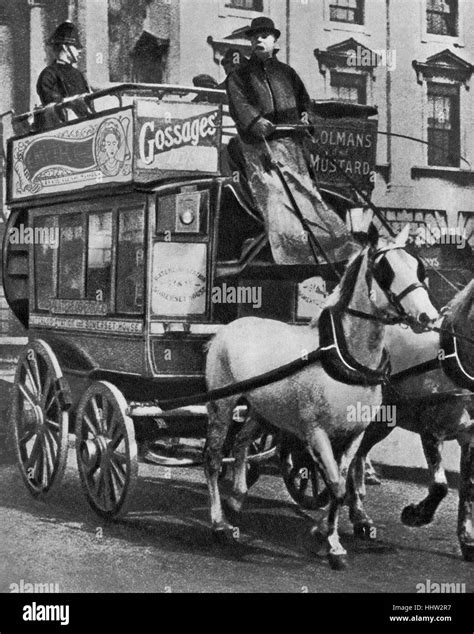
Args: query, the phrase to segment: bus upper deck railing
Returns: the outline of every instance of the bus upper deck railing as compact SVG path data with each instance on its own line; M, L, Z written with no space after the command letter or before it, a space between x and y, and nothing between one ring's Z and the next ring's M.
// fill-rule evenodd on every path
M51 113L62 115L67 121L85 119L89 116L93 116L117 108L122 108L132 103L133 99L138 97L147 98L154 98L161 102L167 97L196 97L209 98L213 101L224 103L225 99L225 91L216 89L195 87L178 85L122 83L114 86L92 92L67 97L61 101L34 108L33 110L17 115L11 110L1 116L11 115L14 133L18 136L38 131L37 121ZM76 113L79 105L85 106L84 111L88 112L88 116L78 117ZM116 99L116 104L110 101Z

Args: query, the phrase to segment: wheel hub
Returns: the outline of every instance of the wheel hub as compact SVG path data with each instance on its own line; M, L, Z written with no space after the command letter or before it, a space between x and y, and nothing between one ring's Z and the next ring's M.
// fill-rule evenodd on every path
M28 409L29 410L24 410L22 415L24 424L28 427L35 428L39 431L40 428L44 425L45 419L43 411L40 405L36 404Z
M110 440L104 436L100 435L92 439L82 441L81 446L81 457L83 462L87 469L92 469L97 466L102 459L107 455L109 450Z

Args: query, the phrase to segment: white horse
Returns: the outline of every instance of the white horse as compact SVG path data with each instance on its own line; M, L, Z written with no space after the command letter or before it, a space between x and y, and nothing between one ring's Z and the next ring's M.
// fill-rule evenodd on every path
M345 567L347 553L338 539L338 513L345 496L345 475L367 423L363 420L355 420L347 414L358 403L376 409L382 404L381 383L383 372L385 324L404 318L423 325L434 323L438 315L419 276L419 261L404 250L408 233L408 225L397 239L389 242L379 239L376 244L367 244L350 263L337 292L331 296L330 311L333 328L337 326L346 346L346 356L360 381L360 385L348 385L330 377L319 362L273 384L208 404L209 420L204 465L210 495L212 527L219 539L225 541L235 533L225 516L221 504L218 479L223 455L223 448L232 419L232 413L237 402L244 396L249 406L249 421L237 436L234 448L234 490L227 507L233 512L240 512L247 491L245 461L247 448L252 436L258 434L258 419L264 419L274 426L293 433L304 443L325 479L331 498L324 537L330 563L335 568ZM319 345L318 329L313 324L306 327L297 327L273 320L245 317L225 326L210 343L205 376L210 390L245 380L278 368L315 350Z
M437 508L447 493L448 487L440 451L443 441L456 439L461 447L458 526L458 535L462 552L465 559L470 561L474 560L474 534L472 520L474 493L472 482L474 475L474 423L469 412L473 405L473 392L460 390L452 380L439 367L420 374L406 374L402 381L397 383L394 391L387 392L384 402L396 406L396 425L420 435L429 470L430 482L427 496L417 504L410 504L403 509L401 517L403 524L414 527L424 526L432 521ZM374 420L367 429L349 471L348 482L348 501L355 534L366 538L374 534L372 521L365 511L362 501L365 496L364 473L365 458L373 446L388 436L394 428ZM440 350L440 336L433 331L417 335L399 326L387 329L387 347L390 353L393 374L398 373L439 358ZM454 332L470 334L474 320L474 279L464 290L458 293L447 308L445 327L451 322ZM443 396L449 393L454 395L447 398Z

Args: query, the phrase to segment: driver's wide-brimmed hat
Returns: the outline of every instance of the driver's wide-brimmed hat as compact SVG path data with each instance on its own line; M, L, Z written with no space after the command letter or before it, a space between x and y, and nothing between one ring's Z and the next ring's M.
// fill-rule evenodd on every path
M276 38L279 38L282 32L276 28L274 23L272 19L265 17L259 17L252 20L251 25L245 31L245 35L249 38L258 33L264 31L270 31L274 34Z

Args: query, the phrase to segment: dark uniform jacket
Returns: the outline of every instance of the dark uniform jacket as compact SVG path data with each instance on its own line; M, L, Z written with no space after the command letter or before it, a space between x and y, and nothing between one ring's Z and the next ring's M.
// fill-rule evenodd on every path
M41 100L43 106L54 102L57 103L68 97L89 92L89 87L82 73L70 64L55 61L41 72L37 84L37 92ZM87 108L81 107L78 103L74 108L75 113L79 116L85 116L88 112Z
M249 130L261 116L276 124L293 124L300 123L303 112L310 112L311 106L311 100L302 81L296 72L289 66L281 62L275 57L263 61L253 56L227 77L226 85L229 101L230 114L236 123L239 133L245 142L253 143L259 141ZM276 132L271 138L283 135Z

